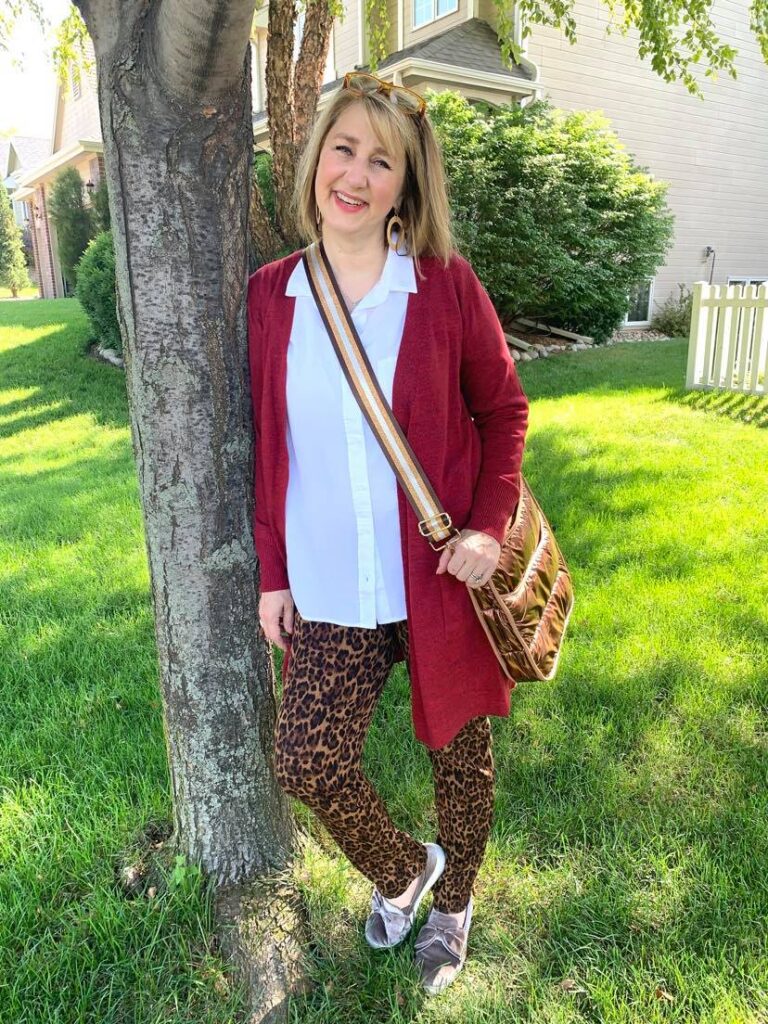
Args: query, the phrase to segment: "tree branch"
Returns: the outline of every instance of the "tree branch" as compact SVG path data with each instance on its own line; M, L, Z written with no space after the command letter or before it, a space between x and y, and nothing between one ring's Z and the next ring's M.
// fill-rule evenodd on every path
M294 143L297 154L303 150L311 128L324 73L327 58L334 15L333 4L328 0L312 0L307 5L304 28L299 55L295 71L295 80L301 83L301 88L296 92L294 106Z
M267 64L266 68L267 110L271 148L273 156L273 174L275 186L276 217L279 231L287 238L293 238L295 234L289 209L295 178L294 111L294 87L293 64L294 26L296 18L296 0L269 0Z

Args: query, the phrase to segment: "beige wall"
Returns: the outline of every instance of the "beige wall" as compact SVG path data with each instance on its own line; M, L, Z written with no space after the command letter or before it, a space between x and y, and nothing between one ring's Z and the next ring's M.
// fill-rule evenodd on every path
M101 135L95 66L89 73L82 73L80 95L76 100L70 90L59 90L56 135L53 145L54 153L80 140L100 140Z
M768 274L768 206L765 183L768 179L768 136L765 113L768 71L748 26L748 0L719 0L714 11L719 34L738 49L738 80L721 76L717 82L703 79L704 102L689 95L682 85L664 83L637 54L637 34L604 36L609 16L601 0L576 0L577 44L571 47L560 31L536 25L528 41L527 56L539 66L541 85L555 104L565 109L603 109L627 149L658 178L671 181L667 200L676 217L676 238L665 267L657 274L654 297L656 302L677 291L676 283L709 279L710 262L703 259L704 246L713 245L716 251L713 283L724 283L728 276Z
M342 23L338 18L334 23L335 68L337 76L342 76L345 72L353 69L359 62L359 5L357 0L346 0L345 7L345 15Z
M413 0L403 0L404 6L404 46L407 47L426 40L433 36L454 27L467 19L467 0L459 0L458 9L455 13L445 15L417 29L413 29Z

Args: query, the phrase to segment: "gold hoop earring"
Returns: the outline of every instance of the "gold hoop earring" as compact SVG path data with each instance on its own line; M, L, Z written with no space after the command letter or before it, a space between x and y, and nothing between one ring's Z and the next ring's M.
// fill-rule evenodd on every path
M402 219L396 214L388 221L386 233L387 243L390 249L397 251L400 241L404 242L406 233ZM398 232L398 240L393 245L392 233L395 228Z

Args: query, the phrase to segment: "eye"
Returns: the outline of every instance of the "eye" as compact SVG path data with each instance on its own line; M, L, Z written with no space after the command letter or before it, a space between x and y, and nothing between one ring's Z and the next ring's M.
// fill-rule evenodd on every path
M352 152L350 147L343 144L336 145L334 148L339 151L343 151L350 154Z
M389 164L381 158L374 159L374 163L381 165L384 169L391 169Z

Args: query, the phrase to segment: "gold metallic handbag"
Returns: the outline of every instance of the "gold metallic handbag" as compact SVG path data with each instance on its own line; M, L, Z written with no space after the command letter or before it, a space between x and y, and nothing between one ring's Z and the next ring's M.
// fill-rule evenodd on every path
M512 682L551 679L555 674L561 646L574 601L571 575L547 520L521 472L519 501L506 529L496 570L486 584L477 588L467 587L472 603L504 673ZM319 311L350 388L419 520L418 528L435 552L461 539L461 534L441 505L384 396L342 296L321 241L308 246L303 255L304 267Z

